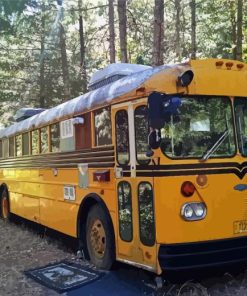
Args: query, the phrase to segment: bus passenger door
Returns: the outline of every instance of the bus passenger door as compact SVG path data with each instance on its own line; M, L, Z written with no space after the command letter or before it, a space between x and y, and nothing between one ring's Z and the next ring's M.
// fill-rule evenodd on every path
M152 271L157 271L157 262L155 238L154 208L153 193L153 178L148 169L149 159L145 156L147 148L148 122L146 116L146 99L120 104L112 108L113 119L112 122L115 122L114 129L116 148L116 177L117 211L118 215L116 232L117 242L117 259ZM143 169L142 173L137 173L137 169Z

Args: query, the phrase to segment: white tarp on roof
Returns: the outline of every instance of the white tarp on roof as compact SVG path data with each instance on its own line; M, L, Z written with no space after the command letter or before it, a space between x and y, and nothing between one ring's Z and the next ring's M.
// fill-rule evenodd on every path
M75 114L81 113L96 107L103 104L111 103L114 99L139 87L149 78L153 75L165 69L172 67L171 65L165 65L145 70L120 79L110 84L97 89L80 96L69 101L61 104L57 106L20 122L13 124L13 125L2 130L0 130L0 138L7 137L14 135L14 134L23 132L43 126L59 120L65 118L71 117Z
M94 84L111 76L116 75L121 75L126 76L152 68L151 66L147 66L138 64L120 63L113 63L102 69L93 74L91 80L90 78L89 87Z

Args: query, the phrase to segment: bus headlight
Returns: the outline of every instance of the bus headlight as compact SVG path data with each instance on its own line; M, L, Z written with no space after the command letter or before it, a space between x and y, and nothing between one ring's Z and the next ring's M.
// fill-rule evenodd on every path
M201 202L190 202L192 203L187 203L182 206L181 211L181 216L182 216L184 220L190 221L194 221L203 219L206 215L207 213L207 209L205 204Z

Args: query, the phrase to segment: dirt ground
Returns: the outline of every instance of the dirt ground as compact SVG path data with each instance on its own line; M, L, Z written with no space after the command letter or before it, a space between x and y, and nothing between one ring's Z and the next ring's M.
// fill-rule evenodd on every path
M57 239L51 236L44 235L44 229L26 222L18 219L15 219L10 222L5 222L0 219L0 296L10 295L13 296L27 296L32 295L39 296L50 295L48 296L59 295L57 293L47 289L25 276L23 271L31 269L65 259L72 260L76 259L74 250L68 248Z
M15 217L11 222L5 222L0 219L0 296L4 296L8 295L15 296L54 296L59 294L42 286L24 275L23 271L63 260L76 261L77 241L51 231L45 232L43 228ZM219 272L211 271L205 274L186 274L186 278L183 278L184 274L176 275L175 277L171 275L156 279L154 275L143 271L143 283L152 287L155 291L152 295L161 296L219 296L223 295L232 296L247 296L247 274L246 267L236 267L235 269L220 271ZM118 267L120 274L122 267ZM159 286L162 282L163 287Z

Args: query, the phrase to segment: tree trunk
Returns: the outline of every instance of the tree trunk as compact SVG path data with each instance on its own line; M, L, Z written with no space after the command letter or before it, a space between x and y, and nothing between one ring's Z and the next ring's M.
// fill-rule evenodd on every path
M243 16L243 0L238 0L237 9L237 32L236 55L236 59L240 61L242 61L242 34Z
M164 51L164 0L155 0L154 15L153 39L153 60L152 62L153 66L161 65L165 62L163 61Z
M179 61L181 60L181 47L180 36L181 26L180 21L181 7L180 0L175 0L175 4L176 18L176 55Z
M190 4L191 10L191 59L196 59L196 49L197 51L196 44L196 0L191 0Z
M232 51L233 59L236 60L236 41L237 37L236 18L236 3L234 2L230 2L230 17L232 33L232 42L233 46L232 47Z
M109 40L110 58L110 63L115 63L116 59L115 58L115 36L114 19L114 0L108 0L109 2Z
M81 65L82 83L82 88L84 94L87 90L87 76L85 58L85 50L84 31L83 23L82 10L82 0L78 0L79 14L79 25L80 43L80 49Z
M120 50L121 62L124 63L128 63L127 48L127 25L126 6L126 0L118 0L118 6L119 24L119 30L120 46Z
M62 24L60 24L60 46L61 52L62 66L62 70L64 89L64 99L65 101L70 99L71 96L70 91L70 82L69 75L68 64L66 48L66 40L64 28Z
M40 51L41 49L40 62L40 77L39 82L40 86L39 105L40 108L45 108L45 60L45 18L44 14L45 10L44 4L42 1L41 10L41 46Z

